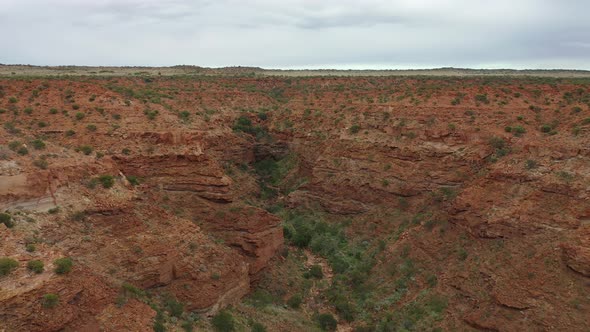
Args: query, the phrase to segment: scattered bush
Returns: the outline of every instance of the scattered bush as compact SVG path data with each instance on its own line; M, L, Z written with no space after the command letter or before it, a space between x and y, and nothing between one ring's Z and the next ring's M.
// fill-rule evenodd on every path
M252 325L251 330L251 332L265 332L267 331L266 327L262 324L258 322L254 322Z
M525 161L525 168L529 170L537 168L538 166L537 162L533 160L529 159Z
M14 104L18 102L18 99L15 97L13 96L9 98L9 103Z
M107 189L111 188L114 184L114 177L110 175L101 175L98 179L98 181L102 184L103 188Z
M164 303L165 309L169 312L170 316L180 318L182 315L184 311L184 304L178 301L174 298L173 297L169 297L165 299Z
M184 122L188 121L190 117L190 112L186 111L182 111L178 113L179 118Z
M67 130L65 133L65 134L67 137L71 137L71 136L75 135L75 131L71 130Z
M14 227L14 222L11 215L7 213L0 213L0 223L3 223L7 228L11 228Z
M38 159L37 158L34 162L33 160L33 165L41 169L47 169L48 167L48 163L46 159L42 158Z
M57 259L54 261L55 269L54 268L55 273L60 274L66 274L70 272L73 265L73 261L68 257L64 257L66 258L61 258Z
M150 120L154 120L159 113L157 110L144 109L144 113L148 118Z
M335 331L337 326L337 320L334 318L332 314L327 313L323 313L318 316L318 322L320 326L321 329L325 331Z
M21 147L16 151L19 155L23 156L28 154L29 153L27 148L23 146Z
M93 124L89 124L89 126L88 124L86 128L88 131L95 132L97 130L97 126Z
M29 252L35 252L36 250L36 245L33 243L28 243L26 246L26 251Z
M235 321L233 317L227 310L222 310L216 314L212 319L212 324L215 330L219 332L230 332L235 331Z
M355 134L359 132L361 128L359 125L355 124L356 125L352 125L349 130L351 134Z
M232 126L233 131L238 132L243 132L255 136L258 140L269 135L266 130L259 126L253 126L252 121L248 117L244 116L240 116L236 121L233 127Z
M43 297L42 304L43 302L43 307L48 308L53 308L59 304L59 297L57 294L49 293L47 295L46 293Z
M40 139L36 139L31 142L31 143L36 150L41 150L46 148L46 144Z
M134 176L131 175L126 177L129 182L131 185L136 186L140 184L139 179L135 176Z
M93 148L92 147L87 145L85 145L78 147L77 150L81 152L85 155L89 155L93 152Z
M310 278L321 279L323 278L323 273L320 265L312 265L308 272L305 275L306 278Z
M4 257L0 259L0 276L4 276L7 275L17 268L19 264L16 260L10 258Z
M37 274L39 274L43 272L44 270L44 265L42 261L38 260L32 260L27 263L27 268L31 271Z
M296 294L292 296L287 300L287 305L292 308L294 309L298 309L300 306L302 302L302 298L301 295L297 294Z
M76 120L81 120L86 117L85 113L79 112L78 111L75 115Z
M475 101L479 103L489 104L490 102L488 98L487 94L479 94L475 96Z
M512 131L515 136L521 136L526 132L525 128L519 125L513 128L512 127Z
M164 324L165 320L165 318L162 312L158 310L155 318L153 328L154 332L166 332L166 328Z

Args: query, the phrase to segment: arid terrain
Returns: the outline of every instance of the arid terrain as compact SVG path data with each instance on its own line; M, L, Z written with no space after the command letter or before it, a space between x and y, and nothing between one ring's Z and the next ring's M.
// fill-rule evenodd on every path
M78 67L72 75L43 67L0 66L0 331L459 331L590 331L590 80L588 72L523 72L462 75L454 70L419 76L331 73L290 73L245 68L179 72L157 69L105 69Z

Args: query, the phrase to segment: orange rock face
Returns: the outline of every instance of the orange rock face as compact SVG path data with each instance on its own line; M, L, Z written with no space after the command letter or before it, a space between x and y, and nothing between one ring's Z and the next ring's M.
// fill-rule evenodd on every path
M442 293L448 303L445 310L433 319L444 330L524 331L529 330L587 330L590 325L590 199L590 137L589 88L585 81L523 79L352 77L282 78L216 77L142 79L121 77L105 79L0 79L4 97L0 98L0 211L8 210L15 227L0 226L0 256L16 259L20 266L0 278L0 331L151 330L156 314L145 298L130 297L119 303L124 283L148 292L155 298L174 297L188 310L207 315L242 299L274 260L284 243L281 219L264 209L267 191L281 192L267 201L292 209L315 209L348 226L346 235L358 242L383 241L368 278L372 285L370 316L378 322L426 292ZM419 270L401 296L391 262L397 262L404 247ZM296 156L296 166L271 170L263 189L260 170L265 160L285 160L286 156ZM71 256L75 268L65 276L54 273L54 259ZM43 260L46 270L37 275L25 268L30 260ZM44 294L58 294L60 303L51 308L42 306ZM392 228L394 216L406 216L402 228ZM428 274L436 277L437 282L428 286ZM271 181L280 174L286 181Z

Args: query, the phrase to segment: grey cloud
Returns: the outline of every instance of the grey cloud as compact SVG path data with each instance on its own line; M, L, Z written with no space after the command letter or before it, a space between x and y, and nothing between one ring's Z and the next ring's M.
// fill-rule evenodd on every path
M377 0L216 0L104 0L100 1L62 0L0 0L0 30L0 44L5 45L0 52L0 63L27 63L43 65L77 64L82 65L161 65L192 64L206 66L247 65L278 68L349 68L394 68L451 66L464 67L504 67L520 68L549 67L590 69L590 22L585 17L590 4L581 0L492 0L399 0L395 1Z

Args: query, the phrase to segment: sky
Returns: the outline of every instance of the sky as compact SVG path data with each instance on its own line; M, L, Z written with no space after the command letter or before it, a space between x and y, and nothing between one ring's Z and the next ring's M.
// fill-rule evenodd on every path
M448 67L474 68L553 69L590 69L590 0L303 0L0 0L0 63L41 65L146 66L196 65L205 67L248 66L289 69L408 69Z

